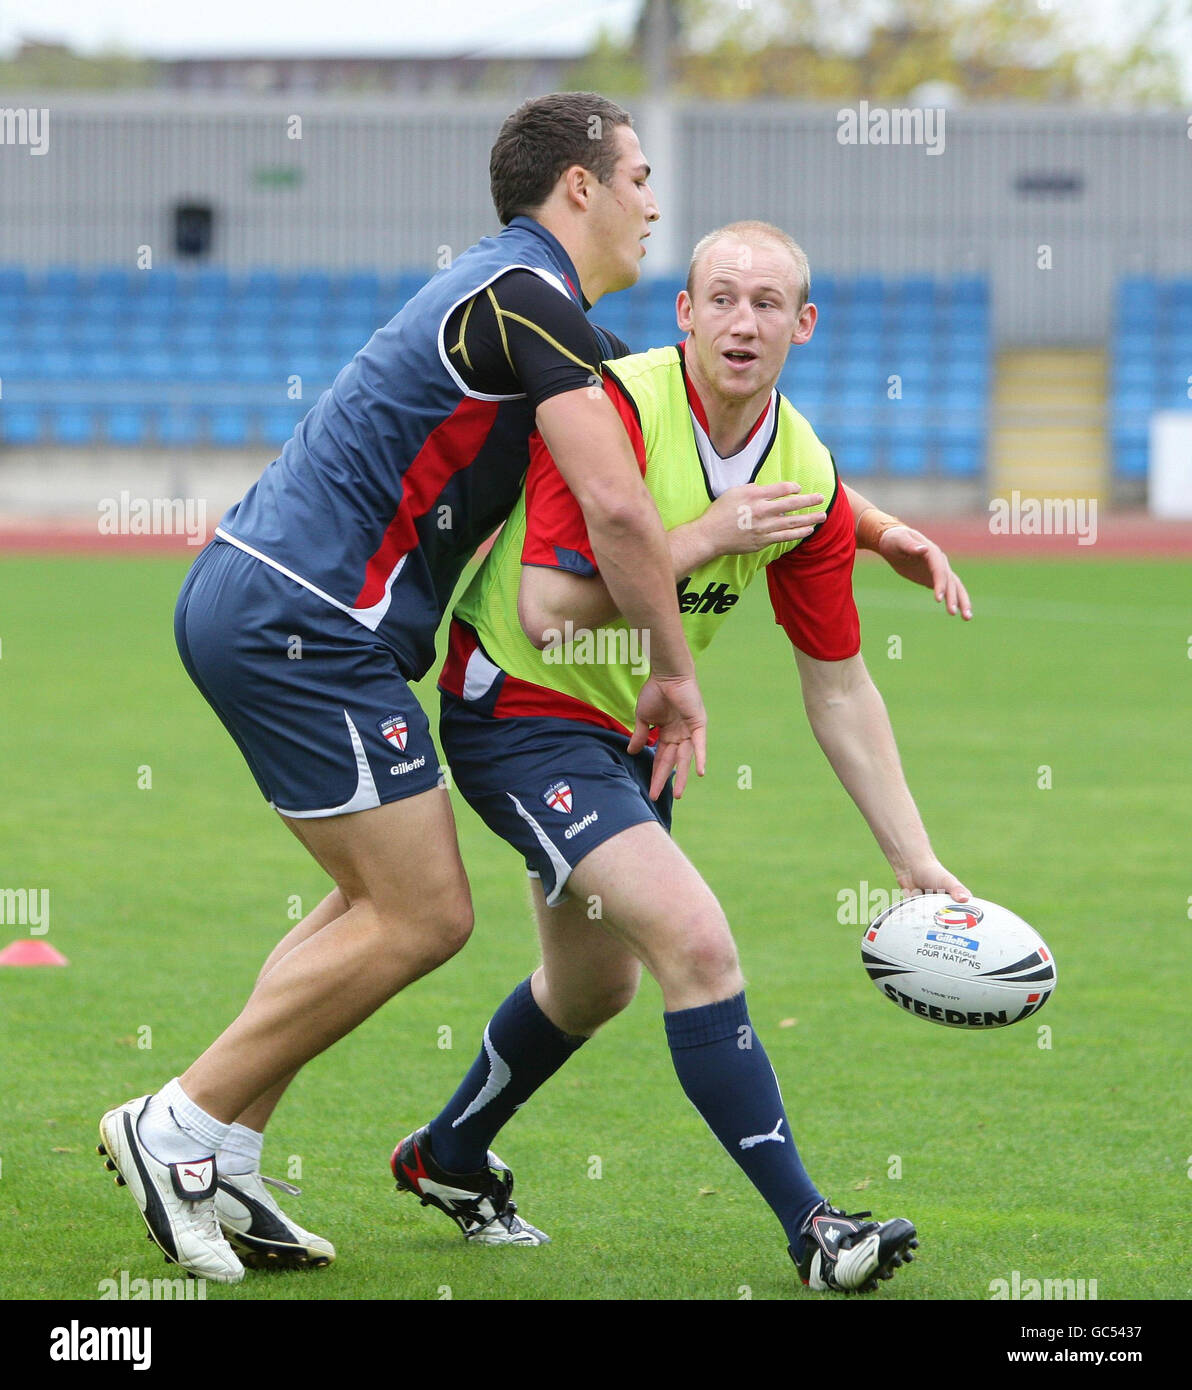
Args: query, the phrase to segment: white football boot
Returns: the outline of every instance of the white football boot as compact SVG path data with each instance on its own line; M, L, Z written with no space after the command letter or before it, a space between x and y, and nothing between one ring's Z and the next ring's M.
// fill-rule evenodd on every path
M151 1097L143 1096L106 1113L100 1120L98 1153L106 1158L106 1168L116 1173L116 1185L126 1186L136 1202L151 1236L170 1262L176 1263L194 1276L222 1283L236 1283L244 1279L245 1269L219 1230L214 1203L218 1180L214 1155L195 1161L169 1164L158 1161L141 1142L136 1125Z
M267 1188L272 1187L296 1197L302 1190L292 1184L255 1173L245 1174L220 1174L215 1199L215 1211L221 1229L243 1262L251 1268L324 1267L335 1259L335 1249L328 1240L305 1230L283 1212Z

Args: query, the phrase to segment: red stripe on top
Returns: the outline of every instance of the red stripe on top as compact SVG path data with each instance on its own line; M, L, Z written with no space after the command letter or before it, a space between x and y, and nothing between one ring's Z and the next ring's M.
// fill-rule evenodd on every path
M462 700L467 661L480 644L473 629L453 618L450 623L447 655L438 682L440 688Z
M839 484L826 521L810 537L766 566L766 576L776 622L784 628L793 644L814 659L826 662L842 661L856 655L860 649L859 618L852 589L852 575L855 552L854 518L843 484Z
M491 718L498 719L516 717L540 717L561 718L597 726L629 736L631 731L618 721L588 703L563 693L505 674ZM480 646L477 635L470 626L452 618L449 630L448 652L438 683L441 689L462 700L468 659ZM659 732L652 730L648 740L650 747L656 743Z
M596 567L582 510L564 480L539 432L535 430L530 438L530 462L526 480L526 529L522 552L522 563L554 568L560 567L555 548L580 554ZM612 378L606 375L603 382L605 392L617 411L628 436L641 472L647 471L644 439L633 405Z
M368 561L363 586L352 606L356 608L371 608L384 597L387 580L402 557L418 546L416 523L432 506L454 474L471 465L489 433L497 415L499 403L465 397L451 414L431 432L403 476L403 495L378 549Z

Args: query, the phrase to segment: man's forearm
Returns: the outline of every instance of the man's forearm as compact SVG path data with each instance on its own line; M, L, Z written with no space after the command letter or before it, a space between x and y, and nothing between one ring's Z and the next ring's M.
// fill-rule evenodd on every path
M653 525L647 521L645 509L640 517L605 525L601 519L588 518L588 531L606 600L607 616L594 620L593 626L621 614L630 627L651 632L650 665L656 674L678 674L694 668L679 617L666 534L652 500L648 499Z
M664 529L659 514L634 461L629 441L611 403L602 395L577 390L543 401L537 412L537 424L559 470L581 508L596 561L614 604L633 628L650 632L650 665L658 677L691 676L695 668L681 626Z
M895 740L882 697L863 668L850 687L840 698L824 699L805 693L805 708L815 736L839 779L860 810L882 850L896 872L931 854L929 839L903 773Z
M564 571L528 565L522 573L523 594L528 590L530 601L525 607L526 612L538 615L540 627L560 629L568 618L577 627L594 628L616 622L622 615L601 576L581 577ZM689 576L711 557L695 526L689 524L666 533L675 583ZM532 641L540 634L531 631Z

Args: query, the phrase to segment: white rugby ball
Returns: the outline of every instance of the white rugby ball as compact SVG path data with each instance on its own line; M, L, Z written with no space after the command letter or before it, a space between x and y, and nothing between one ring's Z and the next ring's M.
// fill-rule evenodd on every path
M880 993L908 1013L945 1026L977 1030L1008 1026L1039 1012L1050 996L1056 984L1056 965L1051 951L1035 929L1003 906L977 897L960 904L941 892L906 898L878 915L866 930L861 945L862 963Z

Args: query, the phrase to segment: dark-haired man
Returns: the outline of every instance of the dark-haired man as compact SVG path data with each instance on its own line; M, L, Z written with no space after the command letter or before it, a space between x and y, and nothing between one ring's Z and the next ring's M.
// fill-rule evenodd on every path
M445 605L473 550L509 515L526 469L531 429L541 430L582 508L607 581L622 610L651 635L652 673L639 706L638 747L657 725L663 764L703 767L705 715L679 619L665 536L615 412L599 387L599 364L616 346L587 323L589 303L635 282L656 208L641 147L624 110L596 94L571 92L528 102L506 121L493 148L490 175L504 231L478 243L430 281L343 369L247 495L228 511L186 580L175 615L178 646L188 672L236 741L267 800L337 886L272 952L243 1011L197 1061L160 1091L111 1110L101 1119L101 1148L134 1197L151 1235L169 1259L208 1279L236 1283L245 1274L240 1260L328 1263L335 1250L283 1216L258 1174L263 1126L293 1073L408 984L455 954L471 931L470 895L427 721L407 683L426 674Z

